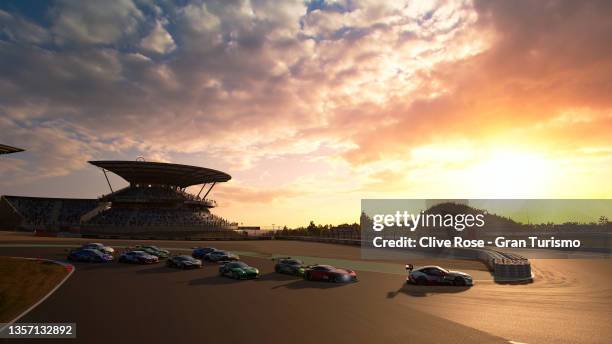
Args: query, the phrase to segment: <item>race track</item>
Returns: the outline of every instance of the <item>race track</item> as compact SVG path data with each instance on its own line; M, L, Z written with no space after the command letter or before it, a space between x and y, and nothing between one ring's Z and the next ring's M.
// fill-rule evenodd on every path
M611 303L610 274L612 265L609 261L563 260L534 261L536 282L528 285L498 285L486 278L478 280L473 288L407 286L404 282L404 275L388 267L401 266L400 262L375 265L359 261L359 248L316 243L259 241L255 242L219 242L203 244L250 253L242 260L261 269L262 276L259 280L237 281L217 276L217 264L207 264L202 269L185 271L169 269L163 265L141 266L118 264L77 264L75 273L59 290L20 321L25 322L77 322L77 342L90 343L138 341L149 342L173 341L178 343L202 341L231 343L322 342L350 343L361 342L407 343L507 343L511 341L529 343L608 343L610 338ZM293 277L273 273L273 263L266 256L274 253L314 257L324 263L328 259L355 265L360 279L358 283L345 285L321 282L309 282ZM63 259L66 247L31 247L31 245L77 245L74 239L53 240L36 238L4 238L0 243L0 255L41 257ZM487 273L475 263L463 261L442 262L484 277ZM193 242L156 242L158 246L185 249L195 246ZM122 246L135 243L105 240L110 246ZM590 271L599 271L598 277L594 279Z

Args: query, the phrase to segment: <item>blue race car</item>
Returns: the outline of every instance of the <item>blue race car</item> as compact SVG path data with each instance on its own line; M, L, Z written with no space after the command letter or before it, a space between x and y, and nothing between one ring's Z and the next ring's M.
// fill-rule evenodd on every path
M113 256L109 254L100 252L100 251L93 249L78 249L71 251L68 255L67 259L71 261L86 262L110 262L113 260Z
M195 248L192 252L192 257L198 259L204 259L205 256L210 253L215 251L219 251L215 248L209 247L204 247L200 248Z

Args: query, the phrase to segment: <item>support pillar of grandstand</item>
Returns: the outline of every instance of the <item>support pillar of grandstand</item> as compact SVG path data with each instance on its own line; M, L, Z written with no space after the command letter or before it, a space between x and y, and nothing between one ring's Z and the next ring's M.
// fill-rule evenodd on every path
M105 169L103 167L102 170L104 174L106 180L110 189L111 193L115 192L113 190L110 182Z
M206 199L207 196L216 184L216 182L213 182L211 186L203 197L203 199Z
M207 184L208 183L203 183L201 188L197 195L198 199L200 195L204 188Z

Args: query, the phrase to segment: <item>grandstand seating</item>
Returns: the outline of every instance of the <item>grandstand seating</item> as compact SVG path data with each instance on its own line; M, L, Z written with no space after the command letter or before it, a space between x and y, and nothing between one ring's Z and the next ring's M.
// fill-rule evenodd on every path
M224 219L211 213L206 204L197 201L196 205L183 203L201 200L195 196L182 191L165 188L127 188L119 191L115 194L104 196L99 200L91 199L69 199L11 196L4 196L3 200L22 218L21 229L34 230L57 231L63 229L80 228L82 232L93 231L106 231L110 228L114 231L124 231L128 232L148 230L153 232L173 230L225 230L236 226ZM110 197L120 206L102 208L89 219L82 216L92 211L101 204L110 204L102 199ZM157 202L166 202L162 205L150 205ZM115 199L116 194L121 201Z
M155 227L162 226L166 228L170 226L204 226L210 228L223 228L229 226L229 222L219 217L212 214L207 209L192 209L188 208L184 209L160 208L110 208L94 217L87 223L93 225L120 226Z
M71 199L49 198L6 196L5 199L25 221L25 226L31 226L35 228L50 227L75 226L79 224L80 215L96 207L98 201L93 199Z

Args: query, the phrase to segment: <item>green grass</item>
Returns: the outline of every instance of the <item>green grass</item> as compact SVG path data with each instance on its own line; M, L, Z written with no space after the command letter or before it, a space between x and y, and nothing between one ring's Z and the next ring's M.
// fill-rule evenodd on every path
M0 323L10 321L43 297L60 282L68 273L65 267L54 263L44 261L28 260L5 257L0 257Z

